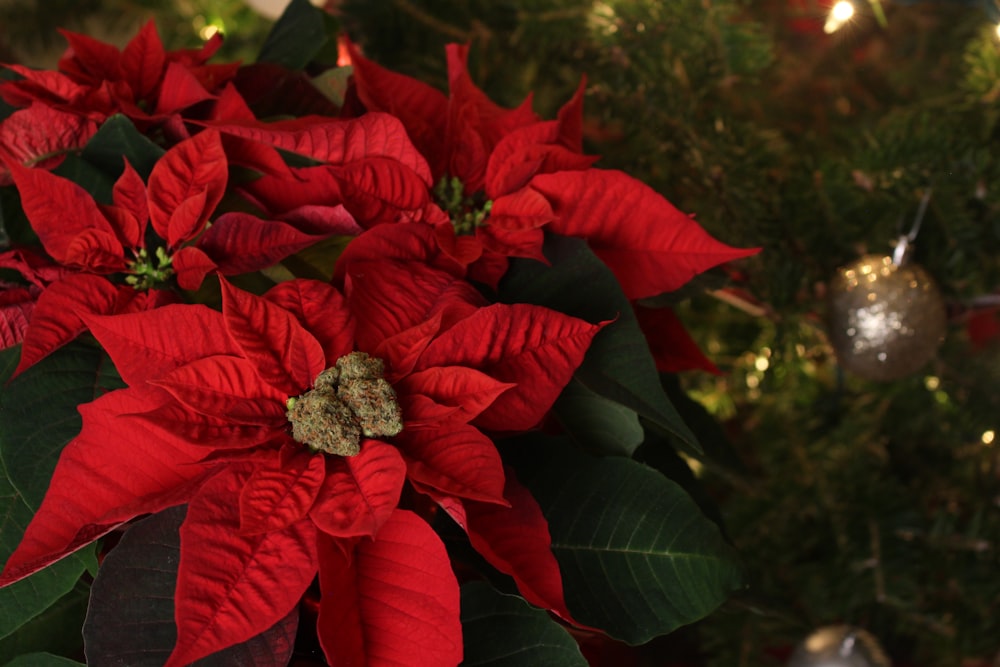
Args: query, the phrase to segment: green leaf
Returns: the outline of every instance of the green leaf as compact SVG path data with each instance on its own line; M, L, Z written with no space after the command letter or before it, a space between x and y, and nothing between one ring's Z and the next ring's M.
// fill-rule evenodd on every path
M293 255L282 260L281 264L291 272L294 277L314 279L328 282L332 279L334 267L338 259L353 237L343 236L333 236L318 242Z
M15 187L0 187L0 242L12 245L35 245L39 243L37 235L32 228L21 206L19 194Z
M724 521L717 505L693 470L689 462L671 444L666 437L654 431L648 431L644 442L636 451L633 459L654 469L681 487L698 506L704 515L719 526L724 526Z
M112 190L115 180L111 175L76 154L68 154L60 165L51 172L77 184L89 193L97 202L106 204L112 202Z
M7 663L2 667L85 667L84 663L80 663L71 659L47 653L32 653L30 654L22 655Z
M108 119L88 142L79 156L70 153L53 172L70 180L84 188L97 202L110 203L113 184L124 170L124 159L127 158L129 162L143 178L147 178L154 165L165 151L139 132L127 117L117 114Z
M124 168L123 158L127 158L132 167L145 179L149 176L150 171L165 151L137 130L130 120L123 115L117 114L105 121L96 134L89 140L82 153L82 159L103 171L109 176L116 178L121 174Z
M0 411L5 416L0 428L0 453L9 481L33 510L40 505L63 447L79 433L82 423L77 407L93 400L107 391L125 386L105 353L95 346L77 340L54 352L4 387L0 399Z
M0 559L5 562L17 547L28 524L43 498L62 449L80 430L81 422L76 406L90 401L105 390L123 385L105 354L96 348L77 341L55 352L9 383L0 387L0 471ZM25 579L0 590L0 638L23 632L23 627L71 591L82 573L93 561L93 548L76 553ZM0 368L6 369L10 362L9 350L0 357Z
M731 472L738 474L747 474L747 468L731 443L722 426L706 409L703 405L691 398L684 390L678 376L664 373L661 377L662 384L668 396L679 411L696 436L703 449L705 456L702 458Z
M17 365L20 357L21 346L19 344L0 350L0 388L5 383L13 372Z
M186 515L186 506L178 506L162 511L130 526L116 547L108 553L94 582L89 610L83 629L88 660L95 665L127 665L131 667L160 667L173 651L177 636L174 609L174 593L180 557L180 527ZM286 665L291 657L299 616L298 609L293 609L286 617L261 634L212 654L194 663L194 667L242 667L250 665Z
M592 392L621 405L650 420L677 437L681 447L693 455L702 453L699 444L665 394L649 349L630 304L613 274L589 248L583 240L551 235L546 236L545 253L552 266L547 266L535 260L513 259L499 289L499 300L508 303L522 302L546 306L593 323L618 318L598 333L575 377ZM570 423L580 416L576 413L556 410L563 423ZM622 453L612 450L604 453Z
M292 0L282 15L272 27L258 56L258 62L274 63L295 70L301 70L326 47L330 37L327 31L327 20L323 11L315 7L307 0Z
M565 388L555 404L555 411L565 429L584 449L597 453L626 456L631 456L644 439L645 435L636 412L601 396L590 390L579 380L573 379Z
M83 647L83 639L80 630L86 615L90 586L79 580L71 590L16 632L0 641L0 655L9 657L42 651L62 655L78 655Z
M706 518L682 488L645 465L620 457L595 458L584 454L556 439L510 449L519 457L518 476L532 492L549 523L553 551L562 571L567 605L578 622L605 630L612 637L638 645L708 615L740 586L741 573L733 548L724 540L717 526Z
M71 591L85 569L89 557L78 552L20 581L0 589L0 655L11 655L15 653L3 650L4 638L22 634L25 626L41 615ZM6 474L0 474L0 559L5 562L19 543L34 512L11 484ZM49 648L45 643L33 648Z
M461 588L461 613L465 650L463 665L467 667L516 667L532 665L544 665L548 667L584 667L588 664L576 642L564 628L552 620L545 611L535 608L518 596L502 594L483 582L470 582Z
M337 67L325 71L311 80L312 84L329 100L339 107L343 106L350 76L353 74L353 67L349 66Z

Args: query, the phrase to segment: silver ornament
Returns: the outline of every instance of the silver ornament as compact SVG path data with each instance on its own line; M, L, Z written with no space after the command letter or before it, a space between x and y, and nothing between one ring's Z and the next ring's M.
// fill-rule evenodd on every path
M856 375L870 380L885 381L900 379L916 372L935 355L944 337L946 326L945 305L939 289L929 274L918 264L894 261L892 257L879 255L865 255L857 261L839 269L829 286L829 332L832 345L841 365Z
M891 667L891 662L884 652L875 638L868 632L862 629L845 625L834 625L818 629L803 640L795 649L788 663L788 667Z

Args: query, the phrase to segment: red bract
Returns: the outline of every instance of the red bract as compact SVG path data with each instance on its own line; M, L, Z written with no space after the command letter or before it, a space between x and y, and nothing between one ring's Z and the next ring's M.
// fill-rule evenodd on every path
M0 82L0 98L17 108L38 104L100 122L116 113L122 113L142 128L190 114L191 107L216 98L236 72L239 64L207 65L207 61L221 45L221 36L215 36L197 50L166 51L153 24L149 21L122 50L84 35L61 30L69 45L58 64L58 71L40 71L17 65L3 65L21 76L20 80Z
M364 228L383 222L394 222L427 207L432 179L427 162L407 137L406 129L398 119L383 113L370 113L356 119L336 119L314 116L266 124L249 119L238 122L217 122L210 125L224 134L228 154L238 156L242 164L261 171L262 177L244 185L241 189L259 208L273 215L298 216L302 211L343 204ZM290 168L279 158L275 148L315 161L315 166Z
M279 285L260 298L224 283L222 313L197 305L176 305L119 316L86 316L87 322L129 386L81 407L83 430L63 451L45 499L0 578L6 585L52 562L138 515L187 502L176 596L177 646L167 665L186 664L266 630L295 606L318 572L322 594L318 624L320 640L331 664L398 665L454 665L462 658L457 585L442 543L421 516L400 506L405 485L436 500L468 530L473 545L495 566L513 576L529 599L567 617L557 564L550 551L547 524L533 499L503 467L492 441L481 429L525 430L538 424L580 362L599 326L530 305L485 305L471 286L423 263L398 260L355 263L347 269L345 296L325 283L297 280Z
M10 172L3 164L9 162L51 170L58 166L69 152L81 149L97 131L97 123L84 117L60 111L36 102L27 108L16 111L0 123L0 185L11 184Z
M48 285L65 275L67 270L28 250L18 249L0 253L0 268L14 271L20 274L26 284L7 283L0 281L0 350L22 343L34 310L39 297Z
M33 286L26 287L0 282L0 349L5 349L22 342L35 303L41 290Z
M413 79L387 70L364 58L352 45L353 82L359 99L371 111L385 111L398 115L432 167L439 210L424 215L435 227L441 248L464 264L473 264L473 275L495 283L504 267L488 254L541 258L542 229L584 239L617 276L628 298L638 299L676 290L695 274L729 260L747 256L758 251L732 248L713 239L695 222L641 182L621 172L590 168L595 159L582 154L582 86L553 121L539 121L529 108L530 99L513 111L496 106L472 82L466 69L467 47L450 44L447 48L450 91L449 97Z
M719 375L723 373L704 355L684 327L674 310L668 307L656 308L648 308L635 303L634 311L654 358L658 371L672 373L698 369Z
M84 331L84 314L111 314L145 309L173 299L164 289L175 279L181 289L196 290L207 273L235 274L261 269L333 233L352 233L358 228L343 209L329 208L311 219L307 230L282 221L260 219L244 213L225 213L209 226L208 221L226 190L228 165L218 132L205 131L172 147L155 165L146 184L128 162L113 189L113 204L99 204L80 185L40 169L26 169L11 161L9 165L27 217L47 253L71 273L47 286L40 296L25 337L18 373ZM122 275L125 283L107 279ZM146 234L150 224L156 236Z

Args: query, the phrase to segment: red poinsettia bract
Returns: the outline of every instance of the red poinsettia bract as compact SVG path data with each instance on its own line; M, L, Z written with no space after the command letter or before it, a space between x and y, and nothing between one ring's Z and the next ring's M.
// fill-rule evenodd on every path
M279 220L264 220L246 213L228 212L208 223L225 192L228 176L228 164L219 133L207 130L170 148L154 166L146 184L126 159L124 170L113 187L113 204L99 204L79 184L41 169L26 169L11 161L9 165L27 217L48 255L71 272L47 286L40 296L25 336L18 374L85 330L84 314L111 314L151 308L174 299L166 289L175 281L182 289L195 290L211 270L226 275L259 270L334 233L354 233L358 227L343 208L328 208L310 218L308 230ZM156 236L146 233L150 224Z
M582 119L583 85L552 121L540 121L530 109L530 99L513 111L495 105L472 81L467 70L468 47L452 44L447 47L450 94L446 95L421 82L390 71L364 58L352 45L353 83L358 97L368 110L397 114L432 168L437 209L425 213L424 219L434 224L440 246L463 264L472 264L473 274L494 283L505 269L498 259L513 256L541 258L542 230L584 239L615 274L629 299L645 298L676 290L698 273L724 262L754 254L758 249L736 249L715 240L703 228L646 185L620 171L591 168L596 158L582 154Z
M15 249L0 253L0 269L10 270L20 275L24 283L7 283L0 280L0 351L23 342L33 310L38 299L48 285L64 276L68 271L44 257L25 249Z
M329 206L344 206L365 229L383 222L394 222L426 207L432 182L427 162L411 142L402 123L390 114L372 112L350 120L315 115L269 123L251 119L205 123L224 134L228 154L237 156L240 163L261 173L262 177L243 184L240 189L257 207L271 215L287 217ZM303 157L314 163L309 166L291 167L279 160L277 149Z
M122 50L82 34L61 30L68 43L68 48L58 62L58 71L36 70L20 65L0 65L19 75L19 79L0 82L0 99L17 108L43 105L55 110L70 113L99 123L116 113L123 113L142 129L164 124L178 139L187 135L180 121L203 103L216 101L239 68L239 63L212 65L206 63L223 43L221 35L215 35L199 49L166 51L153 24L150 20Z
M0 186L9 185L12 181L5 163L12 162L22 165L52 170L61 164L69 152L81 150L97 131L99 125L91 119L55 109L39 102L35 102L25 109L19 109L0 122Z
M176 594L177 646L167 666L183 665L262 632L292 611L318 572L321 593L318 632L330 664L457 665L462 656L457 584L442 543L426 521L405 503L417 491L435 500L468 531L472 544L497 568L513 576L528 600L568 617L545 520L531 496L503 466L486 430L522 431L540 422L579 363L599 327L534 305L485 305L470 285L420 262L360 262L348 268L344 296L328 284L300 279L281 284L260 298L223 283L222 313L200 305L174 305L132 314L84 318L129 385L80 408L84 428L62 453L44 501L0 577L0 585L13 582L75 550L138 515L187 502Z

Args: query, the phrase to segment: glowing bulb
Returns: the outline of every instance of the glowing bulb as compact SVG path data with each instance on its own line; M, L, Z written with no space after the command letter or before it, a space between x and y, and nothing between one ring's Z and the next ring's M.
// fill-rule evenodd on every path
M824 26L824 32L831 34L842 27L848 21L854 16L855 10L854 5L847 0L839 0L832 8L830 13Z
M1000 37L1000 25L999 23L996 27L996 33L999 39Z
M855 10L853 4L846 0L842 0L836 3L832 9L831 16L835 19L842 22L849 20L854 14Z
M992 444L995 438L995 432L992 430L987 430L981 435L981 440L984 444L988 445Z
M754 366L757 370L762 372L767 370L769 367L769 360L764 356L759 356L755 358Z
M206 41L210 39L220 31L217 25L211 24L207 24L198 31L200 36L202 40Z

